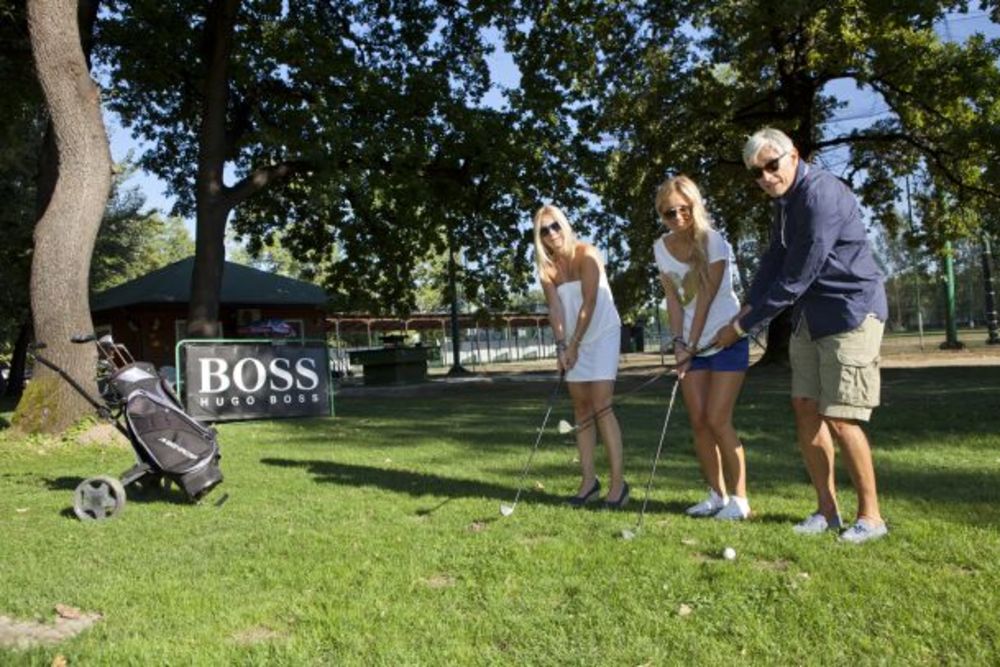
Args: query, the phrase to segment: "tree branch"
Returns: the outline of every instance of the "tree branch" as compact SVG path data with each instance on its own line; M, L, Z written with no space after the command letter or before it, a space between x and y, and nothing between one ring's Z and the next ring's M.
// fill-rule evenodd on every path
M285 179L294 174L307 172L312 170L312 164L304 161L288 161L277 164L256 169L243 179L225 191L229 208L233 208L259 191L274 183Z
M934 149L914 135L900 132L870 133L861 133L819 142L814 147L817 151L830 146L849 145L865 142L891 143L898 142L905 143L915 148L927 159L936 166L945 179L957 187L961 191L966 191L996 199L1000 199L1000 192L968 184L951 169L947 162L947 158L950 154L946 151Z

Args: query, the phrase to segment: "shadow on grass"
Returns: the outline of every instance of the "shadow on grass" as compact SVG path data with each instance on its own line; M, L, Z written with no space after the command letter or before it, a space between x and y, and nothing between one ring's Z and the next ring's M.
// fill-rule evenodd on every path
M512 501L517 489L484 481L443 477L438 475L325 461L265 458L260 461L266 465L288 468L302 468L314 476L316 482L359 487L371 486L416 497L431 495L445 497L447 502L455 498L489 498L497 500ZM562 497L534 490L522 492L522 499L529 494L533 502L557 506L563 502Z
M430 495L447 498L436 506L419 510L416 514L427 514L455 498L484 498L512 502L517 492L517 488L478 480L445 477L438 475L326 461L267 458L260 460L263 464L286 468L302 468L315 477L315 482L358 487L373 487L417 497ZM519 498L521 502L566 507L566 497L526 487ZM682 504L676 503L666 503L650 499L646 512L674 511ZM642 499L633 495L629 508L634 507L633 503ZM598 503L587 507L593 509L601 508Z
M193 503L180 488L172 484L168 486L142 486L134 483L126 487L126 502L139 504L155 502L178 505ZM82 481L89 478L75 476L64 476L53 478L41 478L48 490L72 493ZM63 515L75 518L72 508L62 511Z
M1000 524L1000 511L976 509L977 519L971 519L971 506L1000 507L1000 478L992 462L996 458L989 444L993 429L989 426L1000 390L1000 375L995 367L884 369L883 403L865 429L873 443L880 489L890 514L893 497L934 501L948 520ZM294 440L307 446L326 445L335 440L376 443L380 448L409 447L447 443L436 463L449 464L468 447L479 455L510 454L529 447L541 422L549 387L543 383L509 383L481 386L471 385L413 400L394 400L381 397L351 397L340 401L337 420L309 422L294 430ZM787 370L766 368L750 371L733 419L746 444L750 493L767 493L788 485L801 485L805 497L813 497L796 442L793 414L789 402L790 379ZM503 471L510 485L324 461L277 459L262 459L265 464L305 468L321 482L360 486L370 485L416 496L481 497L512 501L522 458L514 457ZM641 493L658 439L669 388L669 379L634 393L627 393L643 383L643 377L624 377L618 384L616 411L624 433L627 476L633 485L633 503L642 501ZM675 497L701 485L685 408L679 401L668 432L648 511L683 514L684 503L655 501L656 497ZM566 461L536 464L531 476L542 479L564 478L576 474L570 463L575 451L572 439L554 434L553 424L571 413L569 398L561 395L538 451L566 450ZM842 501L852 505L853 493L842 457L838 455L837 482ZM561 504L564 497L528 488L521 498L549 505ZM801 516L765 515L758 520L769 522L799 521Z

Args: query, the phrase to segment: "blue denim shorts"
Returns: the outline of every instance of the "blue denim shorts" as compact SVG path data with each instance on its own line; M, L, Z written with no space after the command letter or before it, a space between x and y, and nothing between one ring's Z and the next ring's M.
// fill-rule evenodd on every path
M692 361L688 372L704 370L719 372L736 372L747 371L749 364L749 339L745 337L730 346L714 354L707 356L696 356Z

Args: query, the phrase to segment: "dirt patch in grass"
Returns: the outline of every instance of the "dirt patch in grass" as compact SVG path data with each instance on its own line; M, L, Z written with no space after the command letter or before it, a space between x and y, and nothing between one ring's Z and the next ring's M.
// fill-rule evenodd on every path
M455 585L455 578L450 575L443 573L439 573L422 580L423 584L432 589L438 589L451 587Z
M80 445L102 445L125 449L129 448L130 444L126 437L111 424L106 422L101 422L94 424L77 435L75 439Z
M80 634L102 618L101 614L92 612L83 612L75 608L60 604L55 606L56 616L53 622L49 623L32 620L19 620L0 614L0 647L6 648L25 649L37 646L58 644Z
M286 634L265 626L255 626L237 632L232 635L232 640L239 645L246 646L279 640L287 638Z
M755 561L755 565L760 569L774 571L786 571L791 567L792 563L791 561L783 559L771 560L764 560L762 559Z

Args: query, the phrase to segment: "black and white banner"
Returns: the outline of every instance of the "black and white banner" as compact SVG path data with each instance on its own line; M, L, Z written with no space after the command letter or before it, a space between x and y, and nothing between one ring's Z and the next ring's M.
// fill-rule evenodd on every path
M189 343L184 345L183 398L187 412L196 419L210 421L313 416L325 416L330 414L328 350L322 342L301 345L218 343L209 344Z

